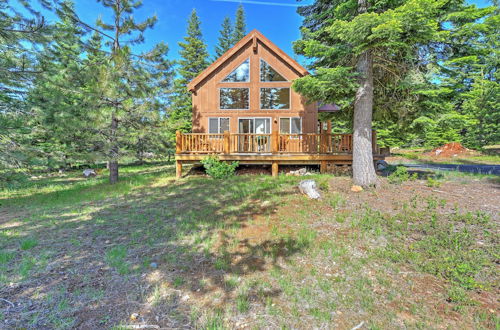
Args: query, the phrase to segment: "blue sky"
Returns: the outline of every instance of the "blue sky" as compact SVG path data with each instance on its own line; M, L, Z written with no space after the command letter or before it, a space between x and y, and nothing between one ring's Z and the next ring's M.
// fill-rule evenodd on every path
M146 43L137 50L148 49L153 45L161 41L166 42L170 48L170 58L177 59L179 48L178 43L186 33L186 21L192 9L196 8L202 23L202 29L209 53L213 54L222 21L225 16L229 15L233 21L237 7L242 2L246 12L247 32L253 29L257 29L291 56L296 57L293 53L292 42L300 38L299 27L301 23L301 17L296 13L297 5L296 0L144 0L144 4L137 12L135 16L139 20L154 14L158 15L158 22L153 30L149 30L146 34ZM106 20L110 13L101 4L94 0L75 0L77 12L82 20L88 23L94 23L97 17L101 15ZM488 5L488 0L470 0L470 2L482 7ZM48 21L54 20L53 15L48 15Z

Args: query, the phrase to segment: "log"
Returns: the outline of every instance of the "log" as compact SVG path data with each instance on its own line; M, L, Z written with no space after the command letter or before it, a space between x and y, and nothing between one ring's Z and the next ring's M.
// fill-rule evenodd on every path
M313 199L321 199L321 195L318 190L316 182L313 180L304 180L299 183L298 187L301 193L307 196L308 198Z

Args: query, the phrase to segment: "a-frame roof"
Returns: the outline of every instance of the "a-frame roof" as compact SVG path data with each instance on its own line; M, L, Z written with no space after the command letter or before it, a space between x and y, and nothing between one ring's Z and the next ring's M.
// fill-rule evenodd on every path
M259 41L279 56L289 65L302 76L309 74L307 70L273 43L262 34L258 30L254 29L244 37L237 43L203 71L188 84L187 87L189 91L193 91L200 82L202 81L243 47L251 41L255 50L257 46L257 41Z

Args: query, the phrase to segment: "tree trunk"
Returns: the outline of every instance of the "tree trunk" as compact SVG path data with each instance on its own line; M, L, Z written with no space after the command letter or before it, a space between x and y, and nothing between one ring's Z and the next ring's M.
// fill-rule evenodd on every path
M110 158L108 163L110 176L109 177L111 185L118 182L119 175L118 156L119 152L119 148L116 136L117 132L118 125L118 121L113 113L111 118L110 143L111 147L110 148Z
M356 69L359 76L358 80L359 84L354 105L353 140L353 178L354 184L364 187L372 186L377 184L377 178L373 161L372 134L373 93L373 60L372 55L368 49L360 55L356 65ZM367 0L358 0L358 12L361 14L367 12Z

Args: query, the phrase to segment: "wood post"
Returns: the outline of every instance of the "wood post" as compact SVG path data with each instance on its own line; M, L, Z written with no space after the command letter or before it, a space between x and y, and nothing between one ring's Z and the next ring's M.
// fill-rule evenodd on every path
M321 160L320 163L320 173L322 173L322 174L327 172L327 161L325 160Z
M325 152L331 152L332 150L332 125L331 120L328 120L327 123L326 140L326 148Z
M180 131L176 131L176 154L178 154L182 152L182 133Z
M379 154L378 150L377 141L377 134L375 130L372 130L372 149L374 154Z
M273 177L277 177L279 172L279 168L278 161L272 161L272 175Z
M176 178L181 178L182 174L182 162L180 161L176 161Z
M230 152L230 132L228 131L224 131L224 152L225 154L229 154Z
M276 130L272 132L271 143L271 152L273 153L277 153L279 150L279 134L277 130Z

